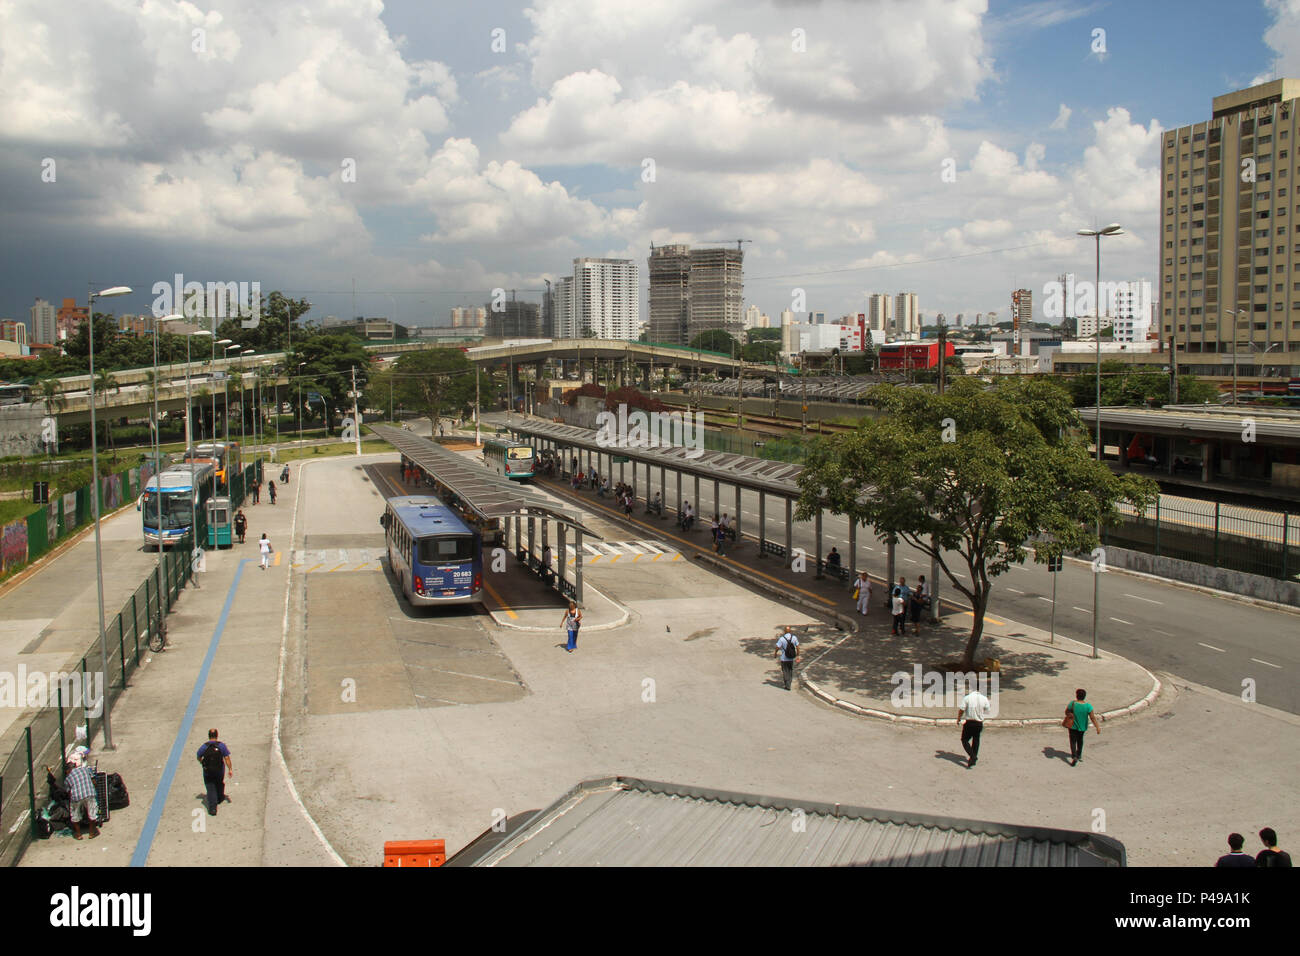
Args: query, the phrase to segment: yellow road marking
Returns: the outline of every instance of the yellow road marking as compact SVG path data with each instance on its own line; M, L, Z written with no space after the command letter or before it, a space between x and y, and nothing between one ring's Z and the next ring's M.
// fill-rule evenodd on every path
M308 569L306 573L310 573L314 571L323 565L319 563Z
M986 613L984 620L987 622L999 625L1005 626L1007 622L994 618ZM963 615L974 617L973 611L966 610L961 612Z
M485 580L482 585L489 595L500 605L500 609L504 610L511 619L517 619L517 614L511 608L495 591Z
M274 560L273 564L276 566L280 566L281 560L282 552L275 552Z
M346 562L337 565L333 568L331 568L329 573L336 571L344 566Z
M360 570L368 567L372 562L367 561L359 564L352 570Z

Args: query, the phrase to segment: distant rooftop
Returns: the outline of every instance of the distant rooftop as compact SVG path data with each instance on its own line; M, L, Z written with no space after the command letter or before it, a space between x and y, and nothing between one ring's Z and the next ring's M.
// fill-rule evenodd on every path
M1125 866L1125 847L1113 838L1093 833L959 819L760 796L618 777L584 781L546 810L518 818L501 834L489 830L446 863L452 866L844 866L993 866L1112 867Z

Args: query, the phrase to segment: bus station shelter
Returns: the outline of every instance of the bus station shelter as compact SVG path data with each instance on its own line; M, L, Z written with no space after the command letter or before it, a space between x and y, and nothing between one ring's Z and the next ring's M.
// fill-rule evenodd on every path
M490 471L480 464L431 440L394 426L374 425L372 430L423 471L438 496L461 514L486 540L500 533L504 545L512 549L518 559L539 574L553 572L553 586L565 597L581 604L583 600L583 535L600 538L580 521L576 513L557 506L553 501L523 484ZM550 570L543 567L542 555L549 544L552 524L556 538L555 559ZM566 576L570 549L574 558L571 577Z
M689 448L662 443L654 447L629 447L620 437L618 445L610 445L598 430L529 418L501 425L518 439L531 441L539 449L551 449L566 470L577 457L580 468L590 471L593 464L601 474L620 481L628 481L625 469L630 469L632 487L637 488L638 475L644 468L644 498L649 501L656 478L666 508L672 507L668 480L675 481L675 508L680 512L684 500L683 481L693 482L694 501L698 514L701 481L711 482L715 507L720 505L723 486L731 486L734 496L734 528L739 541L743 530L742 491L758 495L757 539L760 557L773 556L786 561L792 560L793 505L800 496L798 480L803 465L730 453ZM859 523L850 521L848 551L839 574L847 581L857 567ZM820 579L827 570L823 550L823 510L819 509L813 520L816 574ZM769 502L784 509L783 540L773 540L769 535ZM939 568L931 563L932 615L939 615ZM894 581L896 542L885 540L888 580Z

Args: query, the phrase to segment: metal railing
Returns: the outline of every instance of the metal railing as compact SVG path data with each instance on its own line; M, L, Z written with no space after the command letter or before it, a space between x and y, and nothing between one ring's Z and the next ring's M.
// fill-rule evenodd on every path
M1155 504L1143 514L1122 503L1118 510L1126 517L1118 526L1102 529L1102 543L1149 553L1277 579L1296 580L1300 575L1300 518L1290 512L1278 512L1198 499L1161 495Z

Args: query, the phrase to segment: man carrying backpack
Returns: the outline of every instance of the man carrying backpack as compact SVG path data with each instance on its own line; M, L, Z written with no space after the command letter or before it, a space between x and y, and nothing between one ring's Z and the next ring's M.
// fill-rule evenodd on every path
M776 647L776 656L780 661L783 685L787 692L791 689L794 665L799 661L799 641L791 628L787 627L778 640Z
M223 802L230 802L230 798L226 796L224 781L226 774L234 776L228 747L218 739L218 732L216 728L209 730L208 741L199 748L197 757L201 765L206 792L206 799L209 815L216 816L218 805Z

